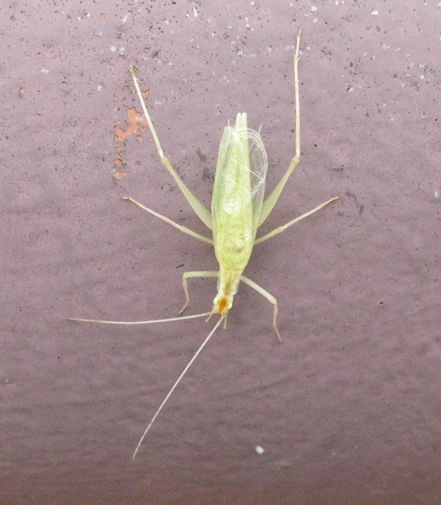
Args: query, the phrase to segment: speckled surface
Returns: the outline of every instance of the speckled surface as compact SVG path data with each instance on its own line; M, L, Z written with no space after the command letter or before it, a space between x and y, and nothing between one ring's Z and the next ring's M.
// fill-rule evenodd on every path
M441 401L440 221L441 199L439 96L441 92L439 2L272 1L232 2L172 1L107 3L54 1L7 3L1 7L1 218L2 266L0 357L0 504L267 504L401 504L438 504L441 496ZM261 127L269 158L268 189L275 186L294 153L292 54L299 25L304 28L300 68L302 119L302 160L265 227L266 232L340 192L343 199L271 241L257 246L246 273L279 298L283 344L278 343L271 326L271 307L261 296L242 285L226 329L214 337L157 421L134 463L132 452L151 415L211 326L198 321L150 327L108 327L67 322L69 316L134 320L175 316L182 303L181 275L184 270L216 269L213 251L120 199L127 194L199 233L205 231L158 160L148 131L116 143L114 126L127 130L129 110L139 107L127 67L135 63L163 145L188 186L209 206L218 145L224 125L240 111L248 112L250 126ZM209 310L215 293L214 279L192 281L192 312Z

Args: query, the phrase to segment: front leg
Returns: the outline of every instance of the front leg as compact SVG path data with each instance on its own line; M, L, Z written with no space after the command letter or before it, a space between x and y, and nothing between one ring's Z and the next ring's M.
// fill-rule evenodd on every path
M278 306L277 299L267 291L258 284L245 276L241 274L241 280L246 284L252 288L264 297L271 303L273 304L273 326L280 342L282 341L277 325Z
M182 282L186 298L186 302L182 308L179 312L180 315L185 311L188 306L190 302L190 298L188 290L187 279L190 278L199 278L218 277L219 271L194 271L190 272L184 272Z

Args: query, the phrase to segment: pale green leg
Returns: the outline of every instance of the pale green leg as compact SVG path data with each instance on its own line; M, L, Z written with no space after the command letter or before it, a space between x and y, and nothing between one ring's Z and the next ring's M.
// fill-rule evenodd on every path
M273 209L278 200L283 189L288 179L300 161L300 158L294 157L291 162L286 172L276 187L263 203L262 208L260 219L258 225L259 228L264 221L265 221Z
M199 278L218 277L219 271L193 271L191 272L184 272L182 282L186 298L186 302L182 308L179 312L180 315L185 311L189 304L190 298L188 290L187 279L190 278Z
M213 245L213 240L198 233L193 231L186 227L182 226L170 219L145 206L134 199L130 197L123 197L124 200L127 200L132 202L144 210L164 221L170 224L176 228L180 231L189 235L199 240Z
M313 209L312 210L301 215L286 224L279 227L263 236L256 239L254 245L265 241L282 232L291 226L318 211L327 205L339 199L341 197L339 196L332 198Z
M193 194L184 183L174 169L168 158L164 154L155 129L145 103L145 101L138 84L133 66L131 66L130 71L133 78L137 93L140 100L143 111L146 118L156 146L161 162L167 169L177 184L190 205L202 222L210 229L212 229L212 218L211 213Z
M258 227L262 225L269 215L277 202L280 195L288 179L300 161L300 109L299 86L298 72L299 52L301 33L301 29L300 29L297 36L296 50L294 56L294 74L295 96L296 118L296 153L291 162L286 172L276 187L263 203L260 219L258 223Z
M274 308L273 311L273 325L276 332L278 338L280 342L282 341L277 325L278 306L277 299L267 291L255 282L243 275L240 276L241 280L246 284L252 288L264 297L271 303L272 303Z

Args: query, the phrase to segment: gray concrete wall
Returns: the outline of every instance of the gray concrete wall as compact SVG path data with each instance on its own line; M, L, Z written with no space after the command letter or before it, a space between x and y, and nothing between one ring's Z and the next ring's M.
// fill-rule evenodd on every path
M441 407L440 222L441 200L440 149L440 9L438 2L404 1L215 1L57 2L9 2L0 8L1 186L2 272L0 354L0 504L269 504L438 504L441 491ZM133 320L175 316L183 302L181 276L184 270L217 269L212 250L121 199L126 194L201 234L206 232L159 161L148 130L117 143L115 125L126 130L129 110L140 108L127 67L135 65L164 148L189 188L209 206L218 146L223 128L240 110L248 113L250 126L261 129L269 158L268 189L273 189L294 155L294 123L292 57L298 27L303 26L300 69L302 118L302 160L262 232L266 232L339 193L341 200L274 239L256 247L246 274L279 298L279 326L285 342L279 344L272 330L270 303L242 284L225 331L218 332L162 412L134 462L130 459L140 435L167 391L214 323L200 320L146 327L116 327L68 322L67 316ZM191 281L192 302L189 314L209 310L216 290L214 279Z

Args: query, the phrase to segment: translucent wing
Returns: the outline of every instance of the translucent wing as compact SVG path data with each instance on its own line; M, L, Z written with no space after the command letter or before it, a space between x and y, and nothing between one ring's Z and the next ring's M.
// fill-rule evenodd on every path
M259 133L247 128L247 115L243 113L237 116L235 128L226 127L220 144L216 171L212 204L213 234L216 256L221 266L227 269L237 270L244 269L250 257L253 246L262 207L267 167L267 155Z

